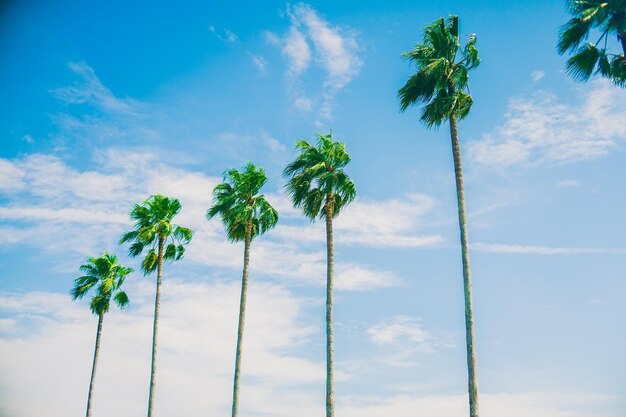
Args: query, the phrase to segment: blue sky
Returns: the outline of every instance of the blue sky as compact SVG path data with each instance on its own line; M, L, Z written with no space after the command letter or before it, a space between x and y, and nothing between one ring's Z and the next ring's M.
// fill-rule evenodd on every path
M564 60L555 51L557 28L568 19L561 1L519 2L387 2L244 3L190 2L141 4L25 1L3 4L0 28L0 138L0 375L0 416L63 416L81 413L85 405L96 321L84 303L72 303L67 293L84 259L107 250L119 253L127 266L139 267L115 242L128 227L130 206L157 192L180 198L184 207L177 221L196 230L184 261L165 267L156 415L229 415L242 247L227 242L218 220L206 222L204 214L223 171L253 161L268 170L267 196L281 214L278 228L253 243L250 296L243 368L241 412L251 416L318 416L323 410L324 370L324 225L305 221L282 194L281 168L294 157L293 142L329 130L347 145L353 159L347 169L358 187L358 198L336 222L337 295L336 304L337 414L344 416L459 416L467 411L462 287L452 161L447 127L430 131L419 124L417 108L400 114L395 94L412 70L399 56L420 40L423 26L442 15L459 14L463 34L477 33L482 62L469 81L475 104L469 117L460 124L470 232L481 406L484 416L617 417L623 414L626 370L625 280L624 199L625 91L600 80L578 85L563 73ZM135 273L127 282L131 308L106 315L93 415L129 416L146 412L154 280Z

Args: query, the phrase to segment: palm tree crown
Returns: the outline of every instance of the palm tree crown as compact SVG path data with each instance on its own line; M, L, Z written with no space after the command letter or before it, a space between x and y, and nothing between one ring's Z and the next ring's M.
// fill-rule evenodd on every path
M295 207L302 209L305 215L312 220L318 217L325 218L328 204L332 204L332 218L336 217L344 207L350 203L356 196L356 186L343 169L350 161L345 144L333 140L331 132L327 135L317 134L316 147L303 140L296 142L296 149L301 152L299 156L283 170L283 175L288 178L286 189L290 196Z
M131 219L135 221L134 230L124 234L118 243L132 242L129 251L130 256L135 257L142 253L144 249L148 247L148 252L140 267L146 275L155 271L158 265L158 248L159 242L163 242L164 249L163 259L167 261L181 260L185 251L184 245L190 243L193 233L190 229L172 223L173 217L181 211L181 205L177 198L169 198L158 194L150 197L141 204L135 204L130 214Z
M561 27L557 49L561 55L568 51L573 54L567 61L566 70L576 80L587 81L595 71L604 77L610 79L616 84L626 88L626 0L568 0L568 9L573 16L566 24ZM609 38L616 34L617 41L621 46L622 54L614 54L606 52ZM598 38L595 43L587 42L581 47L581 43L589 37L592 30L597 30Z
M206 213L207 218L211 219L217 215L221 217L224 223L229 240L235 242L244 241L249 227L250 227L250 239L262 234L276 226L278 219L277 211L267 202L264 195L258 193L267 180L264 170L250 162L240 171L232 168L224 173L224 182L216 186L213 192L214 204Z
M429 127L439 126L452 116L462 119L467 116L473 103L468 88L469 71L478 66L480 61L476 47L476 34L469 35L466 45L462 50L459 40L458 21L458 16L451 16L446 19L440 18L425 28L423 43L417 44L413 50L402 54L404 58L409 59L417 69L416 73L409 78L406 83L398 92L401 111L405 111L409 106L419 103L425 104L422 110L421 121Z
M86 274L74 280L74 286L70 292L72 299L74 300L82 298L93 288L97 285L96 293L92 298L90 304L91 311L96 315L100 316L108 312L110 308L111 297L120 308L125 308L130 301L126 293L120 289L127 275L133 272L132 268L122 266L117 263L117 256L105 252L101 257L89 257L86 264L80 266L80 270Z

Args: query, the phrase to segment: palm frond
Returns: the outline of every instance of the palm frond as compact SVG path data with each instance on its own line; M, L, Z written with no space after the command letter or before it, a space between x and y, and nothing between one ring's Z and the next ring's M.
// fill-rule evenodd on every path
M585 81L590 78L600 57L600 51L595 45L588 43L587 45L580 48L577 53L568 59L566 66L566 72L575 79Z
M471 98L468 94L458 95L457 92L467 90L469 78L469 71L477 67L480 63L475 34L469 35L466 43L461 52L461 57L457 60L457 53L460 49L458 16L451 15L447 19L441 18L436 20L425 28L423 42L417 45L413 51L401 55L415 63L416 71L398 92L398 97L401 111L405 111L408 107L418 104L422 105L420 120L429 128L437 127L453 116L461 118L466 117L471 107Z
M591 28L592 20L588 19L584 19L581 17L574 17L561 27L559 35L559 40L557 46L557 50L560 55L564 54L567 50L572 49L574 50L578 48L581 42L585 40L588 36L590 28Z
M129 303L129 298L127 294L123 291L120 291L115 295L114 300L118 306L118 307L123 308L127 307Z
M227 170L224 175L224 182L216 186L213 191L213 204L207 211L206 215L209 220L219 215L225 228L228 239L233 242L243 241L247 237L248 225L252 223L251 239L269 229L259 223L259 216L263 213L259 204L269 205L263 196L257 194L267 181L267 177L263 168L249 162L242 170L232 169Z
M332 195L341 194L350 188L345 183L350 180L342 169L350 162L350 156L344 143L334 141L331 134L323 135L317 133L315 146L302 141L298 142L297 149L301 151L294 161L282 172L287 181L285 189L295 207L301 209L306 217L312 220L316 218L326 216L326 204L332 204ZM347 199L348 204L354 197Z

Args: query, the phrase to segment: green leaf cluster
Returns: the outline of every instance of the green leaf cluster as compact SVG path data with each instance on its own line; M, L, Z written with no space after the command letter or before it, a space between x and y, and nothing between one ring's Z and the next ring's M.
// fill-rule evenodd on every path
M124 234L118 243L122 244L127 242L131 243L129 250L129 256L135 257L147 251L146 255L141 264L141 268L145 275L152 273L157 269L159 245L163 244L163 260L168 261L176 261L183 258L185 251L185 245L189 243L193 235L192 230L172 223L173 218L181 211L181 205L178 199L166 197L158 193L150 197L141 204L135 204L130 214L131 219L135 221L133 230Z
M74 286L70 292L72 299L74 300L83 298L91 289L95 287L95 293L90 302L90 308L93 313L97 315L102 315L108 312L110 308L111 297L120 308L126 307L129 303L129 299L126 293L120 289L125 280L126 276L133 272L132 268L122 266L117 263L117 256L105 252L101 257L89 257L86 264L81 265L80 269L85 275L74 280Z
M208 220L219 215L224 223L228 239L233 242L244 241L248 233L251 240L255 237L263 234L276 226L278 219L278 214L262 194L258 194L260 190L267 181L267 177L263 169L250 162L241 170L231 169L224 173L223 183L217 185L213 191L213 204L208 210L206 214Z
M571 55L566 64L566 72L575 79L581 81L588 81L593 74L599 74L603 77L609 79L621 87L626 87L626 0L611 0L607 1L591 0L568 1L568 8L573 17L561 27L557 49L561 55L569 51ZM615 36L622 47L622 54L607 52L607 42L610 36ZM599 31L599 38L595 42L585 42L594 29Z
M296 142L296 148L300 153L295 160L284 169L283 175L288 181L285 188L291 199L294 207L300 208L309 219L313 220L317 217L325 218L328 210L332 208L332 217L336 217L356 196L356 189L354 183L345 172L343 168L351 161L345 145L332 139L332 133L324 135L318 133L315 146L304 140Z
M440 18L425 28L423 42L416 45L414 49L401 55L412 63L416 69L416 73L412 75L398 92L401 112L415 104L423 104L421 115L421 120L427 127L437 127L453 116L459 119L463 119L469 114L473 101L468 89L469 72L481 63L476 45L476 35L471 33L463 49L459 41L458 16L451 16L446 19Z

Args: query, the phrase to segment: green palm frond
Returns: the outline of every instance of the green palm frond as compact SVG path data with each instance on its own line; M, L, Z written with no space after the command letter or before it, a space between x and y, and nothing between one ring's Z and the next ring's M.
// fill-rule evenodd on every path
M73 300L81 298L87 294L91 288L97 287L95 293L90 302L90 308L93 313L97 315L106 314L109 310L111 296L117 301L119 296L121 300L125 299L124 305L128 303L128 296L119 289L128 275L133 272L132 268L122 266L117 263L117 256L107 253L105 253L99 257L91 257L87 259L87 263L80 266L80 271L87 271L92 275L84 275L74 280L74 287L71 289L70 294Z
M624 60L626 53L626 43L623 39L626 35L626 0L572 0L567 2L569 11L573 16L560 30L557 50L561 55L569 51L571 55L566 64L566 71L573 78L580 81L587 81L594 73L611 80L620 87L626 87L626 75L618 64L614 66L613 62ZM622 48L622 53L614 54L607 52L607 39L611 36L616 36L618 41ZM585 46L580 46L596 30L601 34L595 43L588 42ZM604 40L604 46L600 47L602 40ZM610 55L614 56L612 60L608 59Z
M283 176L288 179L285 189L295 207L301 209L306 217L312 220L318 217L325 217L327 204L333 204L333 217L337 216L342 207L350 203L356 197L356 190L353 183L343 169L351 160L344 143L333 141L331 134L325 135L317 134L315 147L304 140L296 142L296 148L300 153L293 162L287 165L283 172Z
M251 239L266 232L275 226L278 220L278 215L275 209L268 203L263 195L258 194L267 181L267 177L263 169L249 162L244 167L241 171L234 169L227 170L224 175L224 182L216 186L213 191L213 204L207 211L206 215L209 220L217 216L221 218L229 240L233 242L243 241L246 237L249 225Z
M182 253L176 246L185 245L191 241L193 234L192 230L172 223L173 218L179 213L182 207L178 199L157 194L150 197L140 204L135 204L130 213L130 217L134 222L134 228L122 236L120 243L130 243L128 255L135 258L146 251L146 255L141 264L145 275L152 273L158 268L158 253L159 242L163 242L164 248L168 248L173 244L175 248L173 254L171 249L164 256L165 261L174 261L182 258Z
M578 52L569 58L566 65L566 72L574 78L574 79L584 81L588 80L591 76L599 60L602 53L595 45L588 43L587 45L579 49Z
M412 105L423 104L420 120L428 127L437 127L453 116L459 119L467 117L472 101L468 91L469 71L477 67L480 63L475 34L469 35L466 43L462 50L459 40L459 24L457 16L451 16L446 19L440 18L426 27L424 31L423 43L419 44L411 51L401 54L403 58L409 59L414 66L416 71L398 91L400 110L404 111Z
M129 303L129 298L127 294L123 291L119 291L115 296L114 299L119 308L126 308Z

